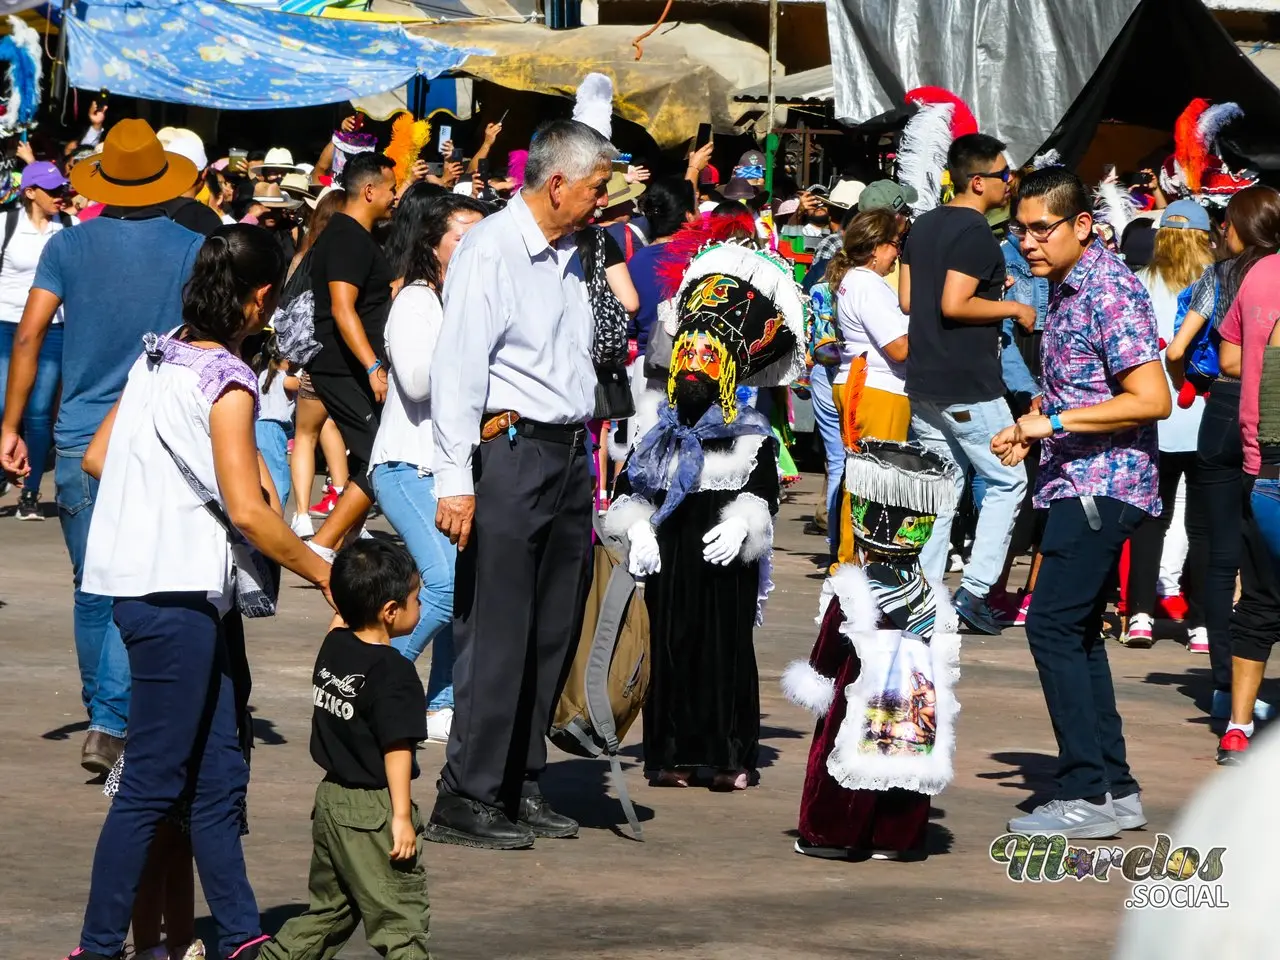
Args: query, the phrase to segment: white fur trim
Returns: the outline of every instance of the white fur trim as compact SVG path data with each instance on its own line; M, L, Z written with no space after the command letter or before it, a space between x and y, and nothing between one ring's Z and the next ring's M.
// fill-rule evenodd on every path
M856 635L853 641L863 668L857 680L843 689L849 707L827 764L828 773L847 789L885 790L899 788L930 795L940 793L953 777L955 723L960 707L952 689L958 676L959 636L935 633L928 645L912 634L889 629ZM936 727L932 749L928 753L885 755L876 750L863 750L868 701L879 693L893 662L901 670L904 664L924 671L934 686Z
M872 592L865 573L862 568L853 564L842 564L827 580L834 595L839 597L844 621L842 631L847 637L854 634L876 631L881 617L881 612Z
M603 526L606 533L614 537L624 538L631 527L636 523L651 519L656 512L656 507L645 499L635 496L625 495L615 500L610 506L603 521Z
M935 617L934 636L941 634L956 634L958 643L959 619L954 607L950 590L942 581L927 580L929 586L933 593L935 602Z
M739 559L744 562L751 562L759 559L769 552L772 546L773 534L773 518L766 501L754 494L742 493L723 507L718 518L721 523L734 519L740 520L747 526L747 534L739 553Z
M792 703L806 709L818 717L826 716L834 700L835 692L835 679L820 675L807 660L794 660L784 671L780 679L783 695Z

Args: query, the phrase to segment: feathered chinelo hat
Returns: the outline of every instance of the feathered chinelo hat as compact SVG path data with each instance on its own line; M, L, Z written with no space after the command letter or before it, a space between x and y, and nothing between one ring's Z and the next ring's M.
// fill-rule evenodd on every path
M957 498L957 466L920 444L868 439L863 439L846 461L844 484L851 497L851 508L854 534L859 546L873 553L900 556L917 555L931 535L937 513L954 509Z

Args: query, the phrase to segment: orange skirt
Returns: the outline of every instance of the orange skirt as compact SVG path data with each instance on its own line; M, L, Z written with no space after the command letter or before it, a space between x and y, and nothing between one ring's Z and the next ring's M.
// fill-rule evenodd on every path
M853 381L852 375L849 383L833 385L833 396L847 450L851 449L854 437L906 442L910 421L910 403L907 396L864 386L856 402L851 424L848 409L848 389ZM840 531L837 555L837 564L856 562L855 543L851 518L851 500L847 491L842 490L840 500Z

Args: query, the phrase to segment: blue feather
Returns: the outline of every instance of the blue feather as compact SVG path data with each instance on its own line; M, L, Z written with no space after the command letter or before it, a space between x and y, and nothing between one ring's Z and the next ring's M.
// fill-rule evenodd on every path
M1211 105L1202 114L1197 123L1197 132L1206 148L1212 148L1223 128L1235 120L1244 116L1243 110L1234 102L1226 102Z

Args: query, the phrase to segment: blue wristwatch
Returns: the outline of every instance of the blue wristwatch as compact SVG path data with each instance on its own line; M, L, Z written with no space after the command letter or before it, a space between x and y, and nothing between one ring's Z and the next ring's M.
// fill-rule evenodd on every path
M1066 434L1066 430L1058 414L1053 414L1049 415L1049 419L1054 435Z
M376 358L372 365L367 368L366 374L370 376L376 371L382 367L381 361Z

